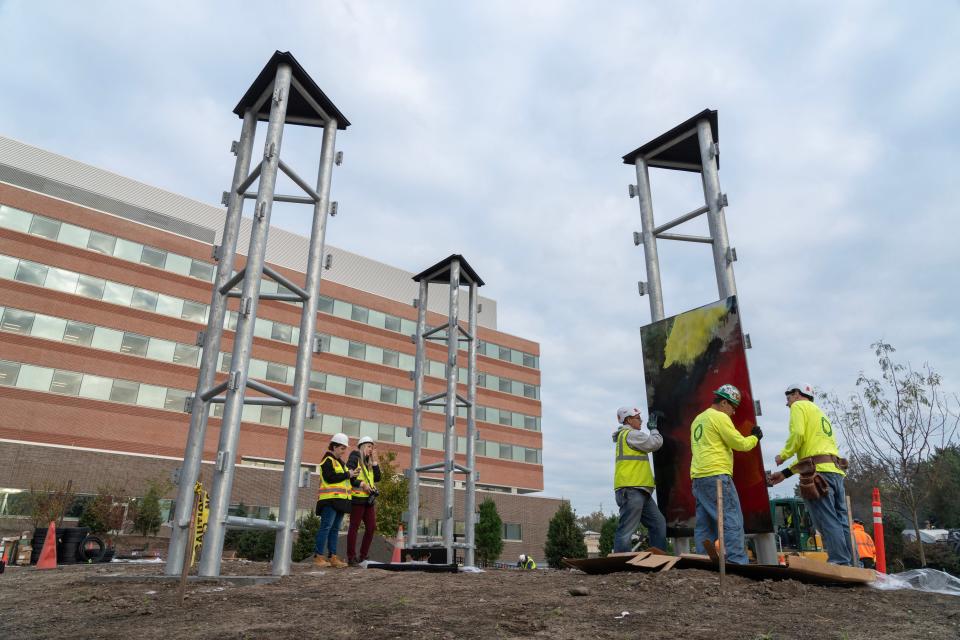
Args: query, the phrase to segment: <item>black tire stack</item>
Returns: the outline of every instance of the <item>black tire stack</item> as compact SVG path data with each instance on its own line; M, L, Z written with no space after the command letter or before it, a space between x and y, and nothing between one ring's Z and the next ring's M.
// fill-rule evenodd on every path
M91 562L108 562L107 555L108 549L104 541L98 537L89 535L90 531L89 527L67 527L56 529L57 548L57 565ZM48 528L36 528L32 540L31 564L35 565L38 561L48 532ZM109 553L111 560L113 554Z

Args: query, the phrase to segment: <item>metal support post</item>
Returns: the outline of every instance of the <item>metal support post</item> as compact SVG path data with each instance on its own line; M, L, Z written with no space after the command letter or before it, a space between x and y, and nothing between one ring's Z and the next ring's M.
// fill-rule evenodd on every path
M240 138L237 147L237 156L222 238L208 317L208 329L203 340L198 380L191 412L191 417L183 464L180 472L176 503L165 571L166 575L178 575L187 549L195 484L199 477L210 407L209 403L201 400L201 396L214 385L224 323L227 309L226 298L219 293L219 289L231 278L235 256L243 204L243 199L238 193L238 188L249 173L256 123L256 114L249 108L244 114Z
M635 159L637 182L637 192L641 216L642 241L644 252L647 276L647 292L649 299L652 322L664 319L664 310L658 253L657 249L651 191L647 163L641 155Z
M465 526L465 541L466 545L465 566L475 566L476 482L476 467L475 463L476 449L476 391L477 375L476 364L478 341L477 337L478 323L478 288L476 283L471 283L469 290L469 312L468 331L471 338L468 343L467 390L467 403L466 465Z
M316 329L320 284L324 258L326 225L329 206L337 127L337 120L329 120L324 128L317 188L318 199L314 204L313 220L305 288L308 298L304 303L301 318L294 383L294 393L298 403L291 409L281 493L279 520L286 525L279 531L276 539L273 566L273 575L288 575L290 571L291 555L294 533L296 529L296 512L306 413L309 400L309 387L314 337Z
M289 97L292 70L288 64L280 64L277 68L257 195L242 287L241 312L238 318L231 363L231 378L236 382L227 389L220 435L217 460L210 496L210 514L198 571L200 576L219 576L226 520L232 486L244 397L246 391L249 363L270 219L277 176L283 129Z
M447 563L454 562L453 538L454 532L454 491L453 468L457 440L456 429L456 398L458 370L457 359L459 332L458 315L460 280L460 262L455 260L450 263L449 276L449 312L447 328L446 397L444 431L444 475L442 531L444 545L447 549Z
M419 510L419 479L421 473L443 473L442 541L448 563L455 562L455 549L465 549L464 561L469 567L475 563L475 537L474 533L476 500L475 496L476 482L475 464L476 426L475 422L478 289L483 283L462 256L455 254L414 277L420 286L414 379L415 383L410 476L407 522L412 534L409 547L429 546L418 542L416 532ZM438 406L442 397L444 405L443 462L420 465L420 438L422 431L422 412L424 406ZM424 396L423 373L426 361L425 345L428 339L447 342L445 391ZM429 283L444 284L449 287L447 323L431 329L426 329L427 292ZM464 473L466 493L464 503L465 542L454 542L455 473ZM466 408L466 464L457 463L457 412L459 407ZM460 289L463 285L469 288L467 330L460 326ZM466 341L467 380L458 381L458 354L460 341ZM463 382L467 388L465 395L457 394L458 382Z
M704 196L708 207L707 217L710 235L713 240L712 247L719 295L722 300L736 294L736 288L732 261L729 256L729 242L726 226L716 158L715 146L713 142L710 121L705 118L696 122L702 168L702 179Z
M414 386L413 417L411 433L411 457L408 494L407 527L407 545L412 548L417 545L419 518L419 478L422 420L423 410L421 400L423 393L423 382L426 359L425 341L423 337L426 330L426 313L428 298L428 280L420 280L419 286L417 329L414 337L416 346L414 373Z

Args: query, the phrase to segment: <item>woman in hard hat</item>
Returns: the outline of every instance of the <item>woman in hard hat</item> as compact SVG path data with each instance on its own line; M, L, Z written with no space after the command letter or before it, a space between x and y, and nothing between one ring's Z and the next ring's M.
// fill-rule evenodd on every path
M352 479L352 505L347 537L347 548L348 564L355 565L366 560L376 528L376 499L379 494L376 484L381 478L378 456L373 439L365 435L358 442L357 449L351 452L347 464L348 469L356 470L360 473ZM361 544L359 556L356 552L356 538L361 522L364 526L364 534Z
M344 514L349 513L351 506L351 481L360 471L349 470L343 460L343 456L349 445L349 438L344 433L337 433L332 437L325 455L320 465L320 486L317 499L316 512L321 518L321 523L316 536L314 565L318 567L329 567L340 568L348 565L336 556L339 532Z

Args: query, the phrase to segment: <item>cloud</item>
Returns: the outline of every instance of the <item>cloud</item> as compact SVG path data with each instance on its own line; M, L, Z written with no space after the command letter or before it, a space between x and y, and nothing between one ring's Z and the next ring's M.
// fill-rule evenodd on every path
M545 493L569 497L581 513L612 504L612 432L616 407L645 400L639 327L649 321L648 300L637 295L636 282L645 279L643 254L630 237L640 227L637 206L624 192L636 175L619 157L707 106L720 109L721 185L729 195L728 230L741 258L735 266L745 328L754 340L749 355L754 391L763 404L767 464L787 435L781 386L797 376L842 393L871 362L869 343L883 336L908 360L930 360L954 389L960 376L958 308L953 280L960 264L952 232L960 190L954 175L960 139L951 123L960 106L956 5L916 7L858 2L803 5L641 5L631 2L346 3L281 1L269 11L246 3L3 3L1 133L204 201L215 202L233 174L229 145L240 129L232 108L273 49L291 50L354 124L337 138L347 162L335 172L333 190L343 212L329 225L328 242L416 272L453 251L464 253L488 284L483 292L499 301L499 329L541 342ZM709 246L659 243L667 313L673 314L710 302L717 296ZM696 175L653 171L654 203L658 222L698 207L703 197ZM311 182L319 143L316 131L284 138L284 158ZM277 207L279 225L306 232L302 213ZM689 232L706 233L701 220Z

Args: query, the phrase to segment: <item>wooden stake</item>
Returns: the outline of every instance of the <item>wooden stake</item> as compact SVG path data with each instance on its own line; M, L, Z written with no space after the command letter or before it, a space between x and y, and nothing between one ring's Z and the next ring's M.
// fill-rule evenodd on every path
M191 516L191 523L189 529L189 536L187 540L187 547L184 554L179 584L180 604L183 605L185 598L185 590L187 578L192 561L194 552L194 540L196 533L196 520L200 497L201 496L195 492Z
M717 501L718 541L717 541L719 561L720 573L720 588L723 589L725 574L725 555L724 532L723 499L722 486L722 481L721 477L717 477L716 481Z
M848 524L850 539L851 565L855 567L859 567L859 557L858 557L856 541L853 529L852 506L851 498L847 494L846 500Z

